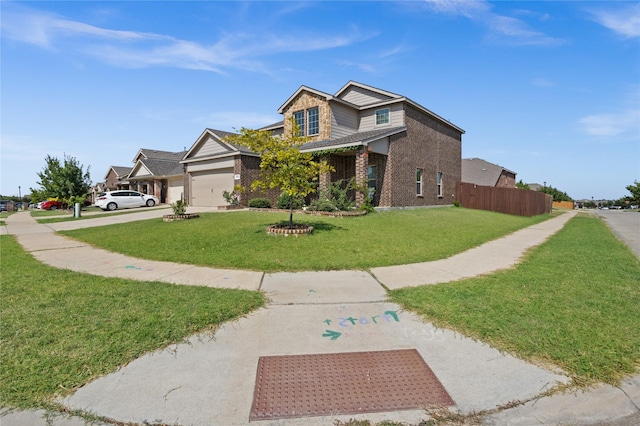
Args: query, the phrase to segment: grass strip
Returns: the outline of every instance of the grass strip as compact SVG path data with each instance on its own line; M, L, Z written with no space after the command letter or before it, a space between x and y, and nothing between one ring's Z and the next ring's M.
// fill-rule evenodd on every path
M288 213L253 212L205 213L195 220L167 222L157 219L60 232L66 235L105 249L140 258L216 267L271 272L286 271L364 269L375 267L421 262L445 258L547 219L549 215L527 218L484 211L451 207L443 208L385 211L358 217L323 217L294 214L294 222L310 224L314 227L313 235L298 237L268 236L264 230L268 225L287 221Z
M90 207L82 210L80 217L74 217L74 210L57 210L53 211L41 210L31 210L31 216L35 218L37 222L43 224L64 222L100 218L105 217L139 213L148 209L127 209L110 212L105 212L98 208ZM156 207L153 209L158 209L163 207Z
M0 405L16 408L49 408L55 395L65 395L95 378L111 372L146 353L183 340L194 333L212 331L221 323L238 318L264 305L264 297L260 292L193 287L101 277L52 268L42 264L23 251L12 236L0 236L2 280L0 293Z
M568 372L579 385L603 382L615 385L625 376L635 373L640 363L640 260L614 236L602 221L590 215L579 215L568 222L562 230L545 243L528 254L524 262L514 269L484 277L434 286L401 289L390 292L390 298L405 308L421 315L438 326L452 329L528 360L558 366Z

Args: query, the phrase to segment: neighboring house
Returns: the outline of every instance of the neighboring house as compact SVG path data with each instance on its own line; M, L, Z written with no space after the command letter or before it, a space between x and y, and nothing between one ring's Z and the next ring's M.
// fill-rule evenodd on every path
M461 179L461 141L464 131L460 128L406 97L359 83L350 81L333 95L303 86L290 96L278 110L285 120L263 128L277 135L291 133L291 117L296 120L302 133L310 138L310 142L301 147L302 151L313 152L318 158L328 161L337 171L320 178L320 188L335 180L356 178L357 183L367 183L373 198L373 205L383 207L402 207L452 204L455 200L455 186ZM259 172L259 158L248 150L226 143L223 139L230 134L207 128L181 161L186 167L185 186L190 204L195 206L220 205L222 190L231 190L236 183L248 188ZM243 204L258 194L244 194ZM357 193L357 203L362 203L363 197Z
M90 200L92 204L96 201L95 200L100 193L108 191L107 186L105 182L98 182L90 188Z
M146 194L157 196L161 203L172 203L184 197L184 167L180 164L180 160L185 156L186 151L176 152L171 152L148 149L140 149L133 160L134 165L126 178L129 185L129 189L137 190Z
M512 188L516 188L516 173L501 166L476 158L462 159L462 182L471 183L482 186Z
M544 189L544 186L540 184L536 183L528 183L529 189L535 191L540 191Z
M106 191L110 191L122 189L129 189L129 183L126 179L132 169L131 167L115 166L111 166L106 174L104 178L105 179L103 192Z

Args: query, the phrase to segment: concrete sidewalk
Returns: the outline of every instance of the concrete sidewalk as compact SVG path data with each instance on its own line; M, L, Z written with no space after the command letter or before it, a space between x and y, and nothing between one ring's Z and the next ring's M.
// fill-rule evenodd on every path
M111 374L91 382L62 402L71 409L79 409L121 422L193 425L248 425L258 360L260 356L416 349L439 379L456 404L450 411L466 414L510 406L516 401L527 403L485 416L483 422L490 425L531 424L607 424L640 420L640 377L629 378L618 388L603 386L593 391L539 398L545 391L570 380L560 371L549 371L447 330L438 329L387 301L385 288L396 288L456 280L514 266L525 252L559 230L575 213L568 213L444 260L411 265L373 269L371 274L363 271L342 271L264 274L140 260L105 251L63 237L53 232L74 223L90 226L108 224L114 217L40 225L27 213L13 214L7 221L7 232L16 236L21 245L41 261L56 267L107 276L180 284L253 289L264 291L271 301L267 307L237 321L226 324L212 336L193 336L188 342L146 355ZM422 409L383 413L306 418L254 422L260 425L332 425L334 420L365 419L375 422L390 420L416 424L428 417ZM41 411L5 415L0 420L2 426L45 425ZM124 215L128 221L162 216L166 211L157 210ZM59 426L76 426L78 419L59 417L50 423ZM370 320L390 311L396 313L397 320L375 322ZM342 333L334 341L325 335L329 330ZM338 325L346 318L353 318L354 322Z

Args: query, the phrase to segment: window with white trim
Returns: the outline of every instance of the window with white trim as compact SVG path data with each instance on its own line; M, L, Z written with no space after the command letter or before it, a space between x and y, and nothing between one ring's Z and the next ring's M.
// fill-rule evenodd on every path
M319 111L317 107L307 110L307 128L308 130L307 135L311 136L319 134Z
M437 175L437 196L439 197L443 197L443 174L442 172L438 172Z
M298 136L304 136L305 125L304 120L304 111L297 111L293 113L293 116L298 126L299 132L298 131Z
M377 126L390 124L390 109L388 108L383 108L385 109L376 110L375 115L375 125Z
M416 170L416 196L422 196L423 194L423 169L419 168L417 169Z

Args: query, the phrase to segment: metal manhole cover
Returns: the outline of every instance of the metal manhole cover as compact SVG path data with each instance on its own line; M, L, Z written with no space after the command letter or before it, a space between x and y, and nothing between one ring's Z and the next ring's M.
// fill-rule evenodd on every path
M267 356L259 358L250 421L285 418L392 411L454 405L453 401L435 375L415 349L405 350L283 356Z

